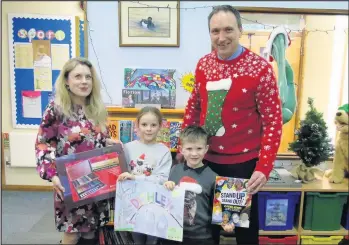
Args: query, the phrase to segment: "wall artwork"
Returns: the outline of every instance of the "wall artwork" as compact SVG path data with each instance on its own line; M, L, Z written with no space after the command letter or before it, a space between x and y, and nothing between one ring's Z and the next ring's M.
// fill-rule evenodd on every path
M175 69L141 69L125 68L124 73L124 88L122 92L122 105L125 107L138 107L143 104L144 105L159 105L163 108L175 108L176 92L176 80L174 79Z
M136 2L128 1L119 1L119 46L132 46L143 47L147 46L152 47L179 47L179 36L180 31L179 18L179 1L140 1Z

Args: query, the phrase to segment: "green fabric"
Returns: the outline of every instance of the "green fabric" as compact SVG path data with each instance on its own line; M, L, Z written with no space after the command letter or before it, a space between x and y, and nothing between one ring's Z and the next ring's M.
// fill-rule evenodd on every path
M223 106L228 90L215 90L213 91L208 91L208 103L206 117L205 123L204 127L208 134L212 136L216 135L217 131L223 126L222 121L221 114Z
M347 113L349 113L349 104L346 104L342 105L342 106L338 108L338 110L342 110L346 112Z
M278 83L280 96L282 104L282 112L283 124L285 124L291 120L295 112L297 101L295 89L294 79L293 72L292 68L289 63L286 59L285 50L286 50L285 37L283 34L278 34L273 41L271 53L272 56L276 62L278 67Z

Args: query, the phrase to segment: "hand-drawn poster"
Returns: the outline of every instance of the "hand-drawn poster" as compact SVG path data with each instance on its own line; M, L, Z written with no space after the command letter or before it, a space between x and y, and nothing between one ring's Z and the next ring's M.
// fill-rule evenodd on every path
M246 185L249 179L234 178L217 176L216 179L215 193L213 207L212 220L212 224L224 224L233 223L237 227L242 227L249 228L249 220L251 205L252 198L252 194L249 194L246 189Z
M125 68L124 73L124 90L143 90L150 91L150 95L148 92L146 95L142 94L142 96L146 96L146 98L142 98L143 101L142 104L161 104L161 108L175 108L176 86L176 80L174 79L175 69L137 69Z
M139 181L127 180L122 182L118 182L115 197L115 208L114 229L117 231L129 231L136 232L176 241L182 241L183 237L183 216L185 189L177 187L172 191L167 190L163 186L146 181Z
M48 40L33 40L32 43L33 52L34 74L34 85L35 91L52 91L52 67L51 52L51 48L50 41Z

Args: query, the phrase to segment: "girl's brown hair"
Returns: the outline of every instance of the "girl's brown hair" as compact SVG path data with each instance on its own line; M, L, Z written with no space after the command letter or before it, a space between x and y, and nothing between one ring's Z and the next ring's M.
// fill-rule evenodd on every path
M136 122L138 126L140 120L142 117L143 116L148 113L151 113L157 117L159 124L161 127L163 118L162 114L158 108L149 106L146 106L141 109L136 118Z

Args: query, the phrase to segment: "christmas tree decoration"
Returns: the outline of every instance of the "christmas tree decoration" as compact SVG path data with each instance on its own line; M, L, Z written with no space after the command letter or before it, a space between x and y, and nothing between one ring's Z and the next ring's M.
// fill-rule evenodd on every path
M301 180L305 183L315 180L316 178L315 174L317 173L323 176L323 171L314 167L327 160L333 155L333 146L327 132L327 127L325 122L323 118L323 113L317 111L313 103L314 103L312 98L308 98L308 104L310 109L306 114L305 119L300 121L300 128L296 130L295 135L298 137L295 141L289 144L289 149L296 153L302 160L301 164L292 169L291 174L296 178Z
M264 56L269 62L276 61L278 69L278 84L280 96L282 104L282 112L283 124L285 124L291 120L295 112L297 104L296 98L296 94L294 80L294 74L291 66L286 58L286 50L291 44L291 40L289 36L284 27L279 26L272 31L263 53L264 53Z

